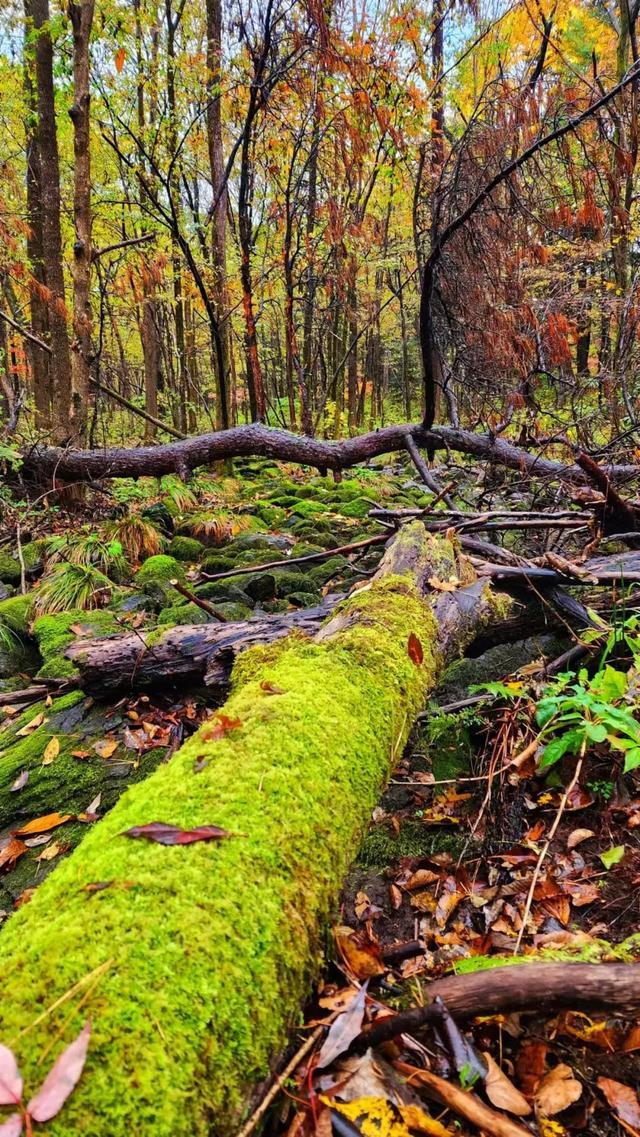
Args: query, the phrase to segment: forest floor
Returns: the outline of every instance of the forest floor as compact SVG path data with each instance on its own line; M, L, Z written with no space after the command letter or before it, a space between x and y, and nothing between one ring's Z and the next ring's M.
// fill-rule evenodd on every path
M454 1110L426 1104L405 1059L416 1071L428 1053L432 1069L514 1119L506 1136L640 1133L640 1027L611 1016L577 1012L483 1015L447 1044L432 1031L355 1056L346 1051L369 1016L423 1004L428 980L517 960L632 961L640 954L640 796L634 774L623 775L605 745L591 744L581 774L571 786L576 760L567 755L545 773L536 768L536 709L549 687L544 666L571 642L548 633L452 665L422 716L380 802L344 888L322 980L310 990L305 1027L292 1038L289 1057L311 1036L314 1042L279 1082L266 1132L301 1137L332 1132L397 1137L475 1133L479 1129ZM371 508L427 507L432 499L407 468L372 464L344 480L302 476L295 467L237 461L233 478L199 477L187 488L175 478L122 483L71 513L14 500L7 506L4 550L0 556L0 699L0 920L29 901L36 887L131 784L168 759L221 702L205 686L129 692L105 702L84 695L65 649L94 635L230 620L308 608L367 581L380 561L381 544L345 553L333 551L381 533ZM534 499L513 477L492 481L470 466L457 469L455 491L461 507L529 509ZM527 556L543 552L550 537L531 530L525 538L510 533L497 540ZM333 1059L317 1066L329 1026ZM485 702L456 708L479 685ZM524 750L524 762L503 769ZM550 501L543 486L537 507ZM96 894L114 882L95 882ZM570 536L561 552L573 553Z

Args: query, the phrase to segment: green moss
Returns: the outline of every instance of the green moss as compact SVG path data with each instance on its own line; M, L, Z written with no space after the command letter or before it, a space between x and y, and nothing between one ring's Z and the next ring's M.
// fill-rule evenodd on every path
M512 955L476 956L455 961L455 973L466 974L522 963L559 962L594 963L603 962L615 962L632 963L640 959L640 934L635 933L619 944L613 944L603 939L594 939L589 942L555 948L551 945L516 956Z
M183 604L170 606L161 610L158 615L158 625L170 626L191 624L198 625L210 622L210 616L201 608L193 602L188 602Z
M298 571L274 569L272 573L275 584L275 596L279 599L284 599L288 597L291 592L297 592L306 585L306 579L304 575ZM312 581L307 586L312 589L315 587Z
M460 853L467 838L459 834L437 829L419 821L404 821L397 834L383 823L373 826L363 841L358 854L357 861L358 866L382 870L397 862L401 857L418 857L429 856L436 852L448 852L456 856Z
M19 583L21 579L21 569L19 561L7 553L0 552L0 580L9 583Z
M88 636L99 636L111 634L121 630L114 613L106 609L90 611L78 610L42 616L34 621L32 630L37 642L43 663L37 674L37 678L64 678L76 676L78 672L73 663L64 656L64 652L71 642L75 642L77 633L71 629L79 626L86 631Z
M227 553L223 553L209 552L201 563L202 571L213 575L219 573L233 570L236 566L236 557Z
M342 516L354 519L362 519L368 516L368 514L372 507L370 502L360 498L355 498L337 507Z
M26 594L11 597L0 602L0 622L4 624L17 634L23 636L28 634L30 617L33 601L33 594Z
M440 664L430 645L436 635L434 618L405 578L394 578L353 597L325 629L321 642L292 637L273 654L263 653L257 678L238 686L245 662L237 670L234 692L223 711L243 725L214 740L205 726L141 786L132 788L6 926L0 938L0 1038L12 1040L29 1088L41 1081L37 1055L70 1013L69 1003L39 1024L36 1014L98 966L114 960L79 1013L67 1023L61 1044L73 1036L85 1016L93 1019L92 1041L82 1081L60 1114L48 1127L48 1136L128 1137L134 1131L161 1137L197 1137L234 1132L250 1087L268 1072L270 1059L285 1040L319 959L322 927L384 781ZM168 848L122 836L126 828L158 819L186 827L213 822L236 834L227 841ZM406 640L413 631L421 639L426 657L419 667L409 657ZM92 899L84 889L88 883L103 880L133 883L131 888L110 887ZM274 697L260 685L265 680L285 693Z
M288 604L298 608L306 608L313 607L318 604L319 596L318 592L305 591L302 590L289 593L287 597ZM303 584L300 588L304 589L307 585Z
M315 586L322 586L332 578L339 574L344 575L345 571L350 568L348 560L343 555L338 555L327 559L314 566L307 568L305 575Z
M312 519L324 515L327 511L327 505L310 500L307 501L296 501L292 511L296 517L304 519Z
M168 554L178 560L191 563L200 561L205 551L205 546L199 541L194 538L183 536L174 536L168 547Z
M36 540L27 543L22 548L22 554L26 569L30 570L34 569L43 562L43 555L46 544L46 540Z
M168 584L173 578L182 582L186 579L183 565L173 557L162 553L148 558L135 575L135 585L139 587L148 583L163 583Z

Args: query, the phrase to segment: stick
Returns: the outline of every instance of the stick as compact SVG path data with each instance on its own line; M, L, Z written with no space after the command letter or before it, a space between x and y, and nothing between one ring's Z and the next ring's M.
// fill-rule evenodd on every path
M200 573L201 578L210 581L214 581L246 574L268 570L274 568L281 568L293 564L297 564L328 559L335 555L351 553L372 546L386 543L389 539L389 533L375 535L366 539L336 548L306 555L267 562L256 565L246 566L215 574Z
M444 500L449 508L455 508L452 500L445 489L440 486L437 480L432 474L422 457L414 440L410 434L407 434L405 440L406 449L410 456L412 461L426 486L437 496L439 500Z
M183 596L195 604L209 615L213 616L221 622L225 623L229 622L227 616L220 611L215 605L204 599L197 596L177 580L175 579L170 581L171 586Z
M294 1072L322 1035L324 1027L320 1026L308 1037L285 1068L275 1079L270 1088L245 1124L239 1132L236 1137L248 1137L256 1128L272 1103L281 1090L285 1082Z
M520 1011L542 1011L550 1016L564 1008L613 1013L626 1018L636 1018L640 1007L640 964L520 963L508 964L503 966L465 975L452 976L429 983L425 989L430 999L440 996L456 1019L469 1019L478 1015ZM364 1028L351 1045L351 1052L359 1053L404 1034L414 1034L438 1019L433 1001L405 1012L387 1015Z
M137 406L109 386L92 377L91 376L90 381L93 386L135 414L154 425L163 430L170 435L177 439L184 440L186 437L182 432L151 415L145 410Z
M530 1130L524 1128L503 1114L499 1113L483 1103L476 1095L450 1083L429 1071L420 1069L400 1061L395 1061L393 1066L406 1076L410 1085L416 1083L425 1088L430 1096L434 1097L448 1108L484 1132L495 1137L531 1137Z

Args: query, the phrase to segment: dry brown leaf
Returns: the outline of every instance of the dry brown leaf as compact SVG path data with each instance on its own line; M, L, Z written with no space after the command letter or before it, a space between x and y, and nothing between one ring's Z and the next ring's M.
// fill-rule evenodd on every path
M521 1092L517 1089L487 1051L482 1053L487 1066L487 1074L485 1080L485 1091L491 1103L498 1108L505 1110L517 1116L528 1116L532 1111L529 1103Z
M15 836L21 836L45 832L63 824L72 819L73 815L69 814L60 814L58 811L35 819L19 829L12 831Z
M325 1039L317 1059L316 1068L321 1069L330 1065L342 1054L346 1051L361 1031L366 1007L366 983L358 992L356 997L351 1000L345 1011L339 1014L331 1026Z
M540 1082L535 1092L535 1098L536 1104L541 1113L548 1117L554 1116L578 1101L582 1093L582 1085L573 1075L573 1069L566 1064L560 1063L546 1074Z
M46 746L43 754L42 765L47 766L53 763L60 753L60 743L57 737L53 736Z
M464 899L465 893L455 891L453 892L443 893L438 900L435 912L435 920L439 927L444 928L448 920L461 901Z
M626 1052L634 1051L640 1049L640 1022L632 1027L624 1042L623 1049Z
M36 859L39 861L49 861L69 850L70 845L56 842L51 842Z
M417 667L423 663L424 653L422 645L418 637L413 632L409 634L408 643L408 653L410 658Z
M0 867L14 864L17 859L27 851L27 845L13 837L0 851Z
M381 957L379 947L375 942L368 939L365 932L357 932L346 926L340 926L334 929L334 933L337 947L347 967L355 978L362 980L384 973L385 967Z
M454 578L444 581L435 576L433 576L427 579L430 587L437 591L448 592L456 591L460 586L460 581Z
M570 834L567 840L567 849L570 850L574 849L579 844L584 841L589 839L595 835L594 831L586 828L578 828L574 830Z
M632 1087L605 1077L598 1077L597 1082L598 1087L604 1095L608 1103L622 1122L636 1130L640 1129L640 1101L636 1092Z

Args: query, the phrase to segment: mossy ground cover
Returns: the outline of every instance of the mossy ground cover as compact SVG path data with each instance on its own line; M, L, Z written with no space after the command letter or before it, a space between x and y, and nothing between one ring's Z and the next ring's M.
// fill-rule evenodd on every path
M348 867L380 787L438 668L431 650L433 618L404 578L372 587L351 602L362 618L330 642L310 645L298 639L272 653L257 652L257 678L249 680L247 658L242 683L223 710L242 725L213 740L206 726L141 786L133 788L11 920L0 938L0 1039L12 1039L57 997L95 968L113 960L81 1014L93 1017L92 1046L82 1084L48 1132L123 1135L136 1131L170 1135L232 1132L250 1085L261 1077L297 1015L306 980L319 961L319 929L330 911L336 885ZM220 843L170 849L128 839L122 831L156 819L187 827L214 822L236 835ZM32 1029L16 1047L28 1083L36 1078L37 1054L69 1008ZM406 650L410 632L426 646L423 664L416 665ZM115 883L93 898L86 885L107 879Z

